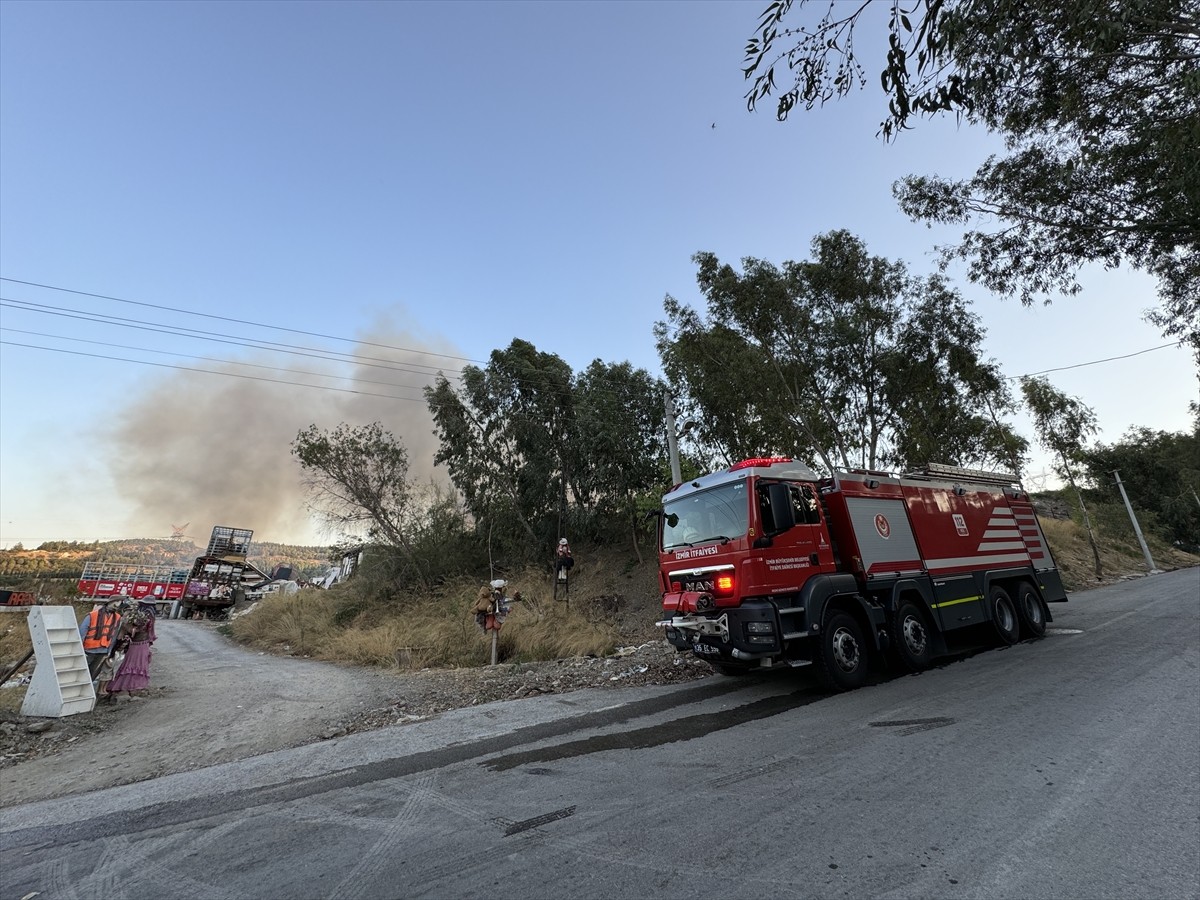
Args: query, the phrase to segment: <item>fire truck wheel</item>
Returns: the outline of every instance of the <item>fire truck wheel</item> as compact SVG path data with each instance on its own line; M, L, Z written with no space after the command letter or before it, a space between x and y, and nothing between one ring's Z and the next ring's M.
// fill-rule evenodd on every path
M819 673L822 681L830 690L840 691L851 690L864 684L868 676L869 663L867 649L860 627L853 617L843 612L834 612L827 620L819 640Z
M991 588L988 597L988 608L995 635L1003 645L1013 645L1019 638L1019 622L1014 604L1008 593L1001 586L997 585Z
M912 672L920 671L928 667L932 660L932 648L929 629L926 618L912 601L902 601L893 618L892 638L889 647L894 665L901 671Z
M1046 632L1046 615L1037 592L1029 582L1022 582L1017 586L1016 608L1020 623L1023 638L1041 638Z

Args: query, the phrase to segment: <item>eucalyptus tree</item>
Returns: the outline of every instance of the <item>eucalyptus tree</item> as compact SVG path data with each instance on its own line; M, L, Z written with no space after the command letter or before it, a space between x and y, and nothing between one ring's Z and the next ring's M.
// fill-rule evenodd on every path
M964 300L940 277L911 278L902 263L869 254L862 240L843 230L815 236L810 260L775 264L754 258L743 259L740 273L711 253L696 254L697 282L706 301L706 317L668 296L664 304L667 319L656 323L655 333L667 380L677 384L696 407L702 438L719 445L731 456L784 451L827 471L837 467L898 467L936 461L976 464L1008 463L1023 453L1026 445L999 417L1013 409L1013 401L996 364L982 357L983 328Z
M764 453L791 452L797 448L797 423L786 387L775 377L763 378L763 355L743 334L719 321L708 319L668 295L663 303L667 318L654 326L656 344L666 378L673 387L677 417L686 429L687 441L697 462L706 469Z
M602 537L608 523L619 526L640 558L638 538L644 520L639 515L650 496L658 506L658 495L668 486L662 474L668 464L664 436L664 385L644 369L633 367L629 362L609 363L596 359L576 378L574 427L568 443L573 497L581 508L588 510L597 526L597 537Z
M1071 397L1058 390L1044 377L1023 377L1020 382L1022 393L1032 418L1038 442L1056 456L1055 470L1074 490L1079 500L1081 512L1093 552L1096 577L1102 578L1101 561L1096 540L1082 493L1075 477L1075 468L1085 459L1085 446L1087 439L1098 432L1095 413L1077 398Z
M1188 340L1200 356L1200 100L1200 8L1194 0L884 0L846 4L775 0L766 6L744 52L748 107L775 98L775 115L783 121L797 108L811 109L879 80L888 104L879 132L891 140L923 118L948 113L1003 136L1006 155L988 157L968 180L912 175L893 188L902 209L915 219L963 225L962 241L943 250L944 258L968 260L970 279L1029 304L1054 292L1079 293L1078 270L1086 264L1130 265L1147 271L1159 281L1160 307L1147 315L1166 334ZM861 40L879 39L874 49L860 49Z
M457 390L441 375L424 392L441 445L434 462L444 464L476 522L476 527L510 547L522 543L526 552L531 552L551 537L569 473L565 471L565 445L574 417L571 368L559 356L539 351L531 343L515 338L506 349L492 351L487 366L463 368Z

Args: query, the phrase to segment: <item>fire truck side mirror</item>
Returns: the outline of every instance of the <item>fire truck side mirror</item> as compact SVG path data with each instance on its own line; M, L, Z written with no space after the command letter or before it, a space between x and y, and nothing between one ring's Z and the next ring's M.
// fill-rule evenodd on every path
M789 485L785 483L774 483L767 486L767 491L775 526L772 534L780 534L794 527L795 523L794 510L792 505Z

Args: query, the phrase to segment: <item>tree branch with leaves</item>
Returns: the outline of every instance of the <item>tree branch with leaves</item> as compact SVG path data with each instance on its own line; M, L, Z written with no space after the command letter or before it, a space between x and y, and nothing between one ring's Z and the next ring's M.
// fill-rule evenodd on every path
M744 53L748 109L774 97L776 117L785 121L796 108L813 109L871 83L864 59L874 58L888 109L878 132L890 141L922 119L947 114L1004 136L1008 156L986 160L969 180L910 175L893 186L901 208L915 220L964 225L962 241L941 248L943 262L966 260L970 279L1028 304L1056 293L1078 294L1080 269L1088 264L1136 266L1158 280L1160 305L1145 316L1166 334L1187 341L1200 357L1200 151L1200 28L1194 0L905 0L877 0L854 4L775 0L765 8ZM864 55L854 41L860 31L880 41Z

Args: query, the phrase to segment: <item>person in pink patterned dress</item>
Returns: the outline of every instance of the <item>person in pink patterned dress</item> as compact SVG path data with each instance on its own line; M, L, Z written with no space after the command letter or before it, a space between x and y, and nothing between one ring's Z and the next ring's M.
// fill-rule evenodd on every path
M125 650L125 656L117 672L107 686L106 696L111 699L122 691L127 691L132 698L134 692L146 689L149 684L149 671L152 654L151 648L156 638L154 605L150 603L138 603L135 608L123 615L122 634L118 641L123 644L127 639L128 645Z

